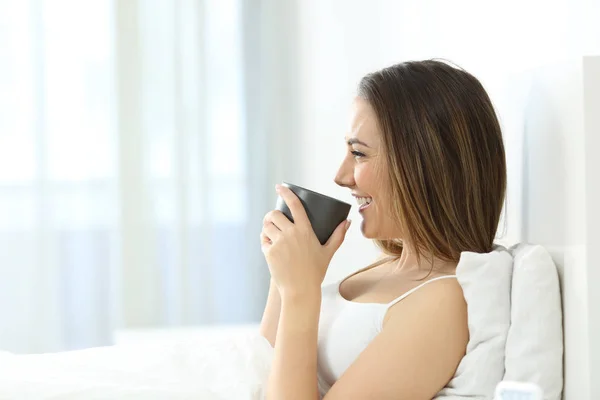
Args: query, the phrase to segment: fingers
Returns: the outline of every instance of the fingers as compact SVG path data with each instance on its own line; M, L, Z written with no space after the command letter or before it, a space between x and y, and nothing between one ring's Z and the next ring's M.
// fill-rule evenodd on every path
M335 231L333 233L324 246L325 247L334 253L340 247L344 240L351 223L351 220L346 220L339 224Z
M265 216L263 220L263 226L269 223L273 223L279 230L283 231L293 226L293 224L281 211L277 210L269 211Z
M261 232L260 235L261 245L270 244L272 244L272 242L268 236L263 232Z
M300 225L310 225L310 222L301 201L300 200L293 191L286 187L281 185L276 185L276 191L282 198L290 210L292 214L294 221Z
M282 233L273 223L269 222L263 226L263 228L262 232L265 236L271 243L275 243L281 237Z

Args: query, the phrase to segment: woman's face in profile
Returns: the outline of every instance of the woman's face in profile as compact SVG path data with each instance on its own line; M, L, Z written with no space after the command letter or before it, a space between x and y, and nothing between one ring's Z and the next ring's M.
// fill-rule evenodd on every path
M361 230L364 236L371 239L385 239L400 238L398 223L390 218L389 208L391 203L388 192L384 186L387 178L384 153L382 147L381 138L375 112L367 101L357 97L354 101L352 107L349 132L346 137L347 152L335 178L335 182L339 185L350 189L359 206L359 211L362 217Z

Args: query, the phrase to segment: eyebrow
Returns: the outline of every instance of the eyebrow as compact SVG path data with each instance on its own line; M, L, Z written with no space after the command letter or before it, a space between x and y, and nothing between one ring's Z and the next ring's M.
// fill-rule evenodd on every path
M365 143L356 138L351 138L346 140L348 145L358 144L366 147L369 148L369 146Z

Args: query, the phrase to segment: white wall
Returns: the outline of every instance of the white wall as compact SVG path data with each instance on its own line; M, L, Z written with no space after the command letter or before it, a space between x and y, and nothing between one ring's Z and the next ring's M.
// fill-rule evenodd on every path
M600 57L579 57L535 69L527 73L530 77L530 91L524 113L522 195L521 233L519 240L542 244L550 251L558 267L561 279L564 311L566 399L597 399L600 395L600 386L595 378L600 371L600 313L597 292L598 273L594 261L594 253L598 240L597 227L600 223L597 207L600 193L600 183L595 176L599 168L600 142L598 138L600 131Z
M346 190L335 187L332 180L345 148L343 141L348 121L349 106L359 79L366 73L399 61L437 57L450 59L476 75L488 90L498 110L503 126L507 150L509 182L507 216L502 238L505 243L529 240L550 247L561 269L563 284L569 292L565 299L565 309L574 311L567 318L567 399L600 399L600 389L593 385L590 373L597 371L599 351L590 340L596 310L587 307L592 295L587 290L590 280L586 258L592 225L585 225L585 197L592 198L595 192L586 188L594 183L584 176L592 170L593 159L584 139L590 128L584 112L582 54L600 54L600 24L594 21L600 13L600 0L578 1L509 1L492 3L477 1L413 1L303 0L299 3L301 108L302 118L298 147L304 155L300 184L352 201ZM533 136L525 139L526 110L533 96L539 96L539 86L552 87L552 81L547 77L532 87L532 77L549 66L555 75L566 74L560 87L550 90L552 104L562 125L554 130L539 125ZM338 278L367 264L377 254L374 246L360 236L359 224L355 224L331 266L327 280ZM532 125L540 115L549 115L551 108L535 109L534 103ZM554 201L545 204L542 190L560 194ZM531 139L536 141L537 149L529 159L522 154L532 146ZM559 212L560 218L543 223L551 211ZM568 233L553 238L548 232L556 232L557 225ZM567 58L578 60L567 64L558 61ZM354 220L361 219L357 214L351 214Z

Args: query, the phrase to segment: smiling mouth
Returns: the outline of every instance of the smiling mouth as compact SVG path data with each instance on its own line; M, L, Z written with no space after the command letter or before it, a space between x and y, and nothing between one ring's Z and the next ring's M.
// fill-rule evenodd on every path
M356 198L357 202L359 205L359 211L362 211L369 207L372 202L372 198L370 197L359 197L357 196Z

